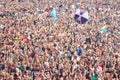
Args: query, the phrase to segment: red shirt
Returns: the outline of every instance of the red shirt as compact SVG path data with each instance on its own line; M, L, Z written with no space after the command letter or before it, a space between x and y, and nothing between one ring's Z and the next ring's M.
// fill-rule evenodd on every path
M101 66L103 71L104 69L104 65L100 65L100 68Z

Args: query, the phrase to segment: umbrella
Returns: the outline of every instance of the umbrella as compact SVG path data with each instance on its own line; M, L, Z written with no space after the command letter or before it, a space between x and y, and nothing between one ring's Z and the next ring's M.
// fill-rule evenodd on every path
M77 10L75 13L74 18L77 23L82 24L83 24L88 21L89 18L88 13L87 11L83 10Z

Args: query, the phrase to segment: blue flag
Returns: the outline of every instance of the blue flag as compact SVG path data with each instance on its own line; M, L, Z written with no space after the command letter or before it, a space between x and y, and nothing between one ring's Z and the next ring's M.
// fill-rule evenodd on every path
M106 29L102 30L102 31L107 33L108 31L109 30Z
M51 13L52 18L53 16L53 20L55 23L58 19L58 17L59 13L54 7Z

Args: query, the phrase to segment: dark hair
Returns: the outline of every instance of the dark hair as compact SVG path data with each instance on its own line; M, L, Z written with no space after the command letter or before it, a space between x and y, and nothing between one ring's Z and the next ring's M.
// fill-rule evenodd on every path
M17 74L14 74L14 80L17 80L17 76L18 78Z
M3 64L1 68L3 71L5 68L5 66Z

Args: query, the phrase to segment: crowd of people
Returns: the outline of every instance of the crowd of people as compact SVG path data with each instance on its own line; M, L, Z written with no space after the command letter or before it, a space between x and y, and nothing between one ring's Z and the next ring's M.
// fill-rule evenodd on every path
M0 0L0 80L119 80L120 78L120 0ZM84 24L78 24L74 19L74 14L77 9L83 9L88 11L90 17L89 21ZM57 23L52 20L51 12L54 7L59 13ZM101 26L108 30L108 32L101 32Z

